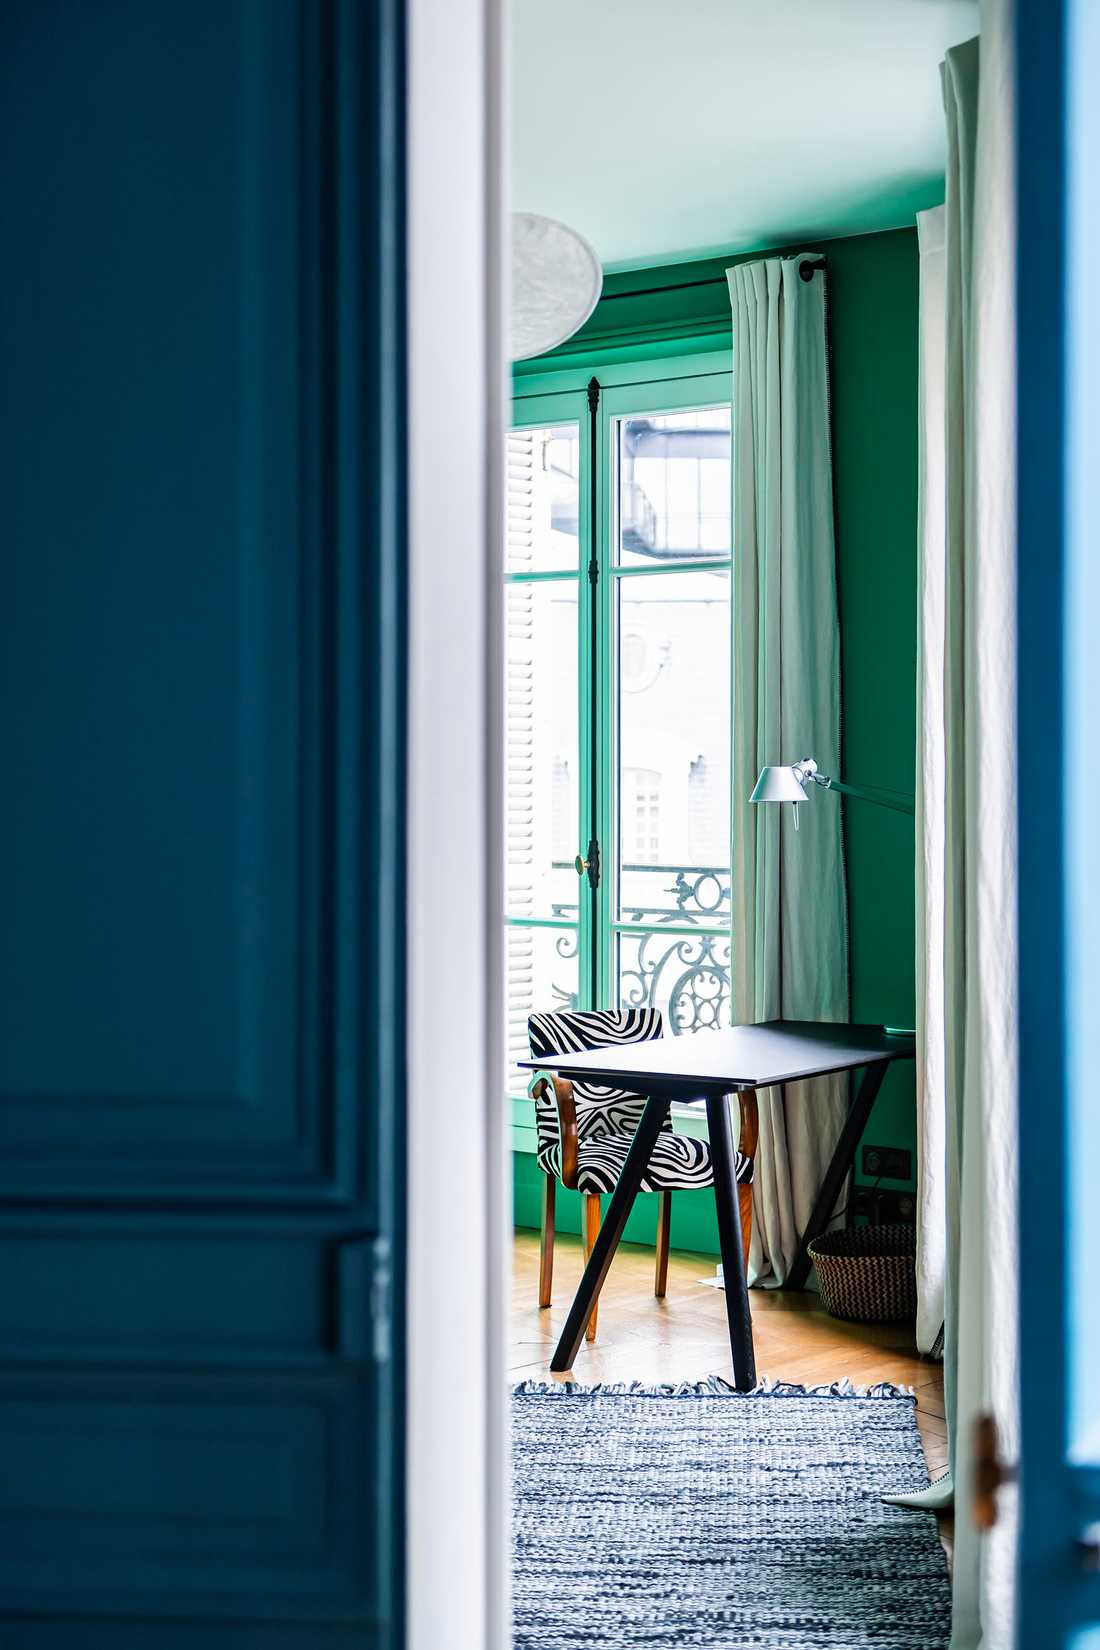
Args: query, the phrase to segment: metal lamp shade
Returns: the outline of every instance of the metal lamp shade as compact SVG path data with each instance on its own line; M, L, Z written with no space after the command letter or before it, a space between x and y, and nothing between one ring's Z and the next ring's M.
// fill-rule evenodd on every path
M806 799L806 789L792 766L764 766L761 771L756 785L750 797L750 803L803 803Z
M602 290L602 266L593 250L579 234L557 221L534 214L517 212L512 214L511 358L517 361L542 354L568 339L590 317Z

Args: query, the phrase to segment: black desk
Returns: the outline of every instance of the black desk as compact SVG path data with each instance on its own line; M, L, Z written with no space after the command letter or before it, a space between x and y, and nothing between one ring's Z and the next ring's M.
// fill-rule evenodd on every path
M615 1252L659 1132L673 1100L705 1102L714 1170L714 1188L732 1358L737 1388L748 1391L757 1381L736 1192L736 1160L727 1102L728 1095L858 1068L865 1068L784 1288L803 1288L811 1266L806 1245L826 1229L889 1063L914 1057L915 1041L911 1035L888 1036L882 1027L787 1021L775 1021L686 1037L672 1037L560 1057L556 1062L529 1060L518 1063L531 1070L551 1070L564 1077L597 1080L647 1095L647 1103L550 1366L557 1373L572 1368L588 1319Z

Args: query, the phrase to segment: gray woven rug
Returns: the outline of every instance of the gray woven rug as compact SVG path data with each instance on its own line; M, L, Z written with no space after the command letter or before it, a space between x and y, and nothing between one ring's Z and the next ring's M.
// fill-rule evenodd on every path
M822 1390L773 1385L743 1396L718 1381L666 1388L521 1385L514 1392L514 1650L562 1650L705 1646L714 1650L944 1650L950 1635L950 1594L946 1564L932 1516L882 1506L880 1491L923 1488L928 1482L911 1397L885 1385L860 1396L846 1383Z

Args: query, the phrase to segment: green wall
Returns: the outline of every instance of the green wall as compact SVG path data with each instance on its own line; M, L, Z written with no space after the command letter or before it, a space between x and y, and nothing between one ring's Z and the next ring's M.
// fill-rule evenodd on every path
M917 373L918 255L914 229L845 240L828 245L836 513L842 656L843 749L846 778L914 794L917 529ZM912 1027L915 1013L914 862L913 819L860 802L845 802L851 945L852 1018ZM915 1155L914 1071L911 1062L891 1066L865 1136L876 1143L907 1147Z
M844 778L910 793L914 790L917 507L917 338L918 260L915 229L781 248L827 252L839 596L841 620ZM907 816L854 801L844 801L851 929L852 1019L910 1026L914 1023L913 821ZM592 319L565 347L537 361L516 364L516 378L554 368L728 345L731 321L723 269L761 255L756 253L612 275ZM915 1151L913 1067L898 1063L890 1069L864 1139ZM672 1242L681 1247L718 1251L707 1193L685 1193L678 1198ZM515 1217L519 1225L539 1224L534 1159L516 1154ZM647 1197L637 1240L651 1241L654 1217ZM560 1226L578 1229L570 1202Z
M675 1248L718 1256L719 1248L712 1190L706 1189L677 1192L673 1199L672 1244ZM514 1216L516 1227L538 1227L541 1195L541 1177L534 1155L517 1152L513 1156ZM653 1245L655 1241L657 1194L640 1194L625 1228L625 1241ZM554 1224L559 1232L580 1233L580 1194L558 1187Z

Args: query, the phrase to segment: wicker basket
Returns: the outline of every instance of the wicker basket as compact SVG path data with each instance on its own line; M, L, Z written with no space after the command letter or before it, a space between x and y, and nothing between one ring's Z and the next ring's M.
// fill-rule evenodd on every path
M906 1224L860 1226L823 1234L809 1244L808 1250L817 1271L823 1304L833 1317L856 1322L894 1322L916 1318L915 1226Z

